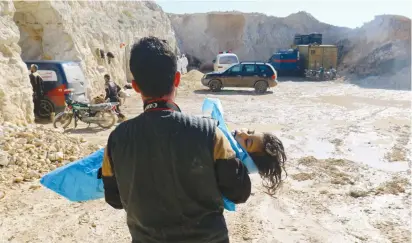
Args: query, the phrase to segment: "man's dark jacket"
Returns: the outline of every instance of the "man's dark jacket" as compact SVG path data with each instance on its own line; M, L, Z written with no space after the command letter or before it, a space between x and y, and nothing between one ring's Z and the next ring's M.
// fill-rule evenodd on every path
M236 203L244 203L250 195L251 185L247 170L242 163L237 160L228 140L218 128L213 120L185 115L176 109L161 109L158 105L152 106L148 105L152 108L133 119L121 123L110 135L105 152L102 170L106 202L115 208L120 209L124 208L127 213L127 223L134 242L144 243L173 242L213 243L228 242L228 234L223 212L222 194L229 199Z
M31 72L29 76L31 85L32 85L33 93L37 98L39 98L43 96L44 88L44 84L43 80L40 75L36 72L32 73Z
M119 93L121 89L115 82L111 81L110 81L106 83L105 84L105 100L109 98L111 102L118 102L119 100Z

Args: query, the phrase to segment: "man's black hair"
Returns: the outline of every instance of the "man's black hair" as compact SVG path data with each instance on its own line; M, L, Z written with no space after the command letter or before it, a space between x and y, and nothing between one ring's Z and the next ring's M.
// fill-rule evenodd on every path
M152 37L145 37L141 39L137 43L133 45L131 52L130 65L130 69L133 75L135 81L143 95L152 98L158 98L170 94L173 89L175 75L177 68L176 57L172 49L168 44L167 41L151 36Z

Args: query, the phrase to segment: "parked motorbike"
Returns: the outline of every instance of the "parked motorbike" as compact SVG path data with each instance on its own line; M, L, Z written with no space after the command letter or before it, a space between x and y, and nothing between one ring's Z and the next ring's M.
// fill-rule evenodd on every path
M89 125L92 123L96 124L101 127L107 129L111 127L115 124L116 120L116 105L120 104L117 102L110 102L106 99L106 103L98 104L91 104L83 102L75 101L72 98L72 90L67 90L63 91L68 95L66 102L66 106L64 111L56 115L53 124L55 128L61 127L65 129L69 126L74 117L75 127L77 127L77 123L79 120Z
M304 73L305 73L305 77L311 80L322 81L332 80L336 79L337 75L337 73L335 69L331 69L323 73L323 76L320 70L308 70L306 69Z
M308 69L310 70L306 69L305 70L305 77L312 80L313 79L319 80L320 79L319 74L320 76L320 72L319 71Z
M325 80L335 80L337 76L337 74L336 70L332 68L333 69L328 70L325 74Z

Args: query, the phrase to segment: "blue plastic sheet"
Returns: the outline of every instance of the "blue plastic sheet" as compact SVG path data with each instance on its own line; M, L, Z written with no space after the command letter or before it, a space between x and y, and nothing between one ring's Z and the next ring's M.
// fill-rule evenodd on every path
M42 185L57 193L71 201L85 201L98 199L104 197L103 181L98 178L98 171L100 167L101 169L104 153L104 149L101 149L82 159L58 168L42 177L40 181Z
M84 158L61 167L43 176L40 181L42 185L57 193L71 201L85 201L98 199L104 197L103 181L98 178L97 174L102 165L104 149L100 149L94 153ZM224 134L228 139L237 156L245 165L250 173L256 173L257 169L251 158L247 153L236 141L227 127L224 121L222 105L218 99L205 98L202 109L203 114L210 116L220 122L217 128L221 129ZM225 209L229 211L235 211L236 208L234 203L223 197Z
M202 108L203 115L209 116L214 119L218 121L218 127L224 134L228 139L230 143L233 150L235 151L236 155L248 169L249 173L255 173L258 171L256 166L251 158L245 150L240 145L235 139L230 131L226 125L224 121L224 111L219 99L205 98ZM223 197L224 201L224 206L226 210L231 211L236 211L236 205L228 199Z
M211 117L219 122L218 126L224 134L228 139L233 149L236 153L237 158L239 158L247 168L250 173L257 173L258 169L251 158L248 154L235 139L232 134L229 130L224 121L224 111L219 99L205 98L202 108L203 115L210 115Z

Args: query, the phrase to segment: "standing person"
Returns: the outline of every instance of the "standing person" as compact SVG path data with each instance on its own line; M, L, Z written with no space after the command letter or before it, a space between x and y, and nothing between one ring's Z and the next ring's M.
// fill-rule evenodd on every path
M106 95L105 96L105 100L110 99L110 102L118 102L120 103L119 91L121 90L120 86L115 83L116 82L111 81L111 79L110 75L106 74L104 75L105 83L105 91ZM123 121L125 118L125 116L121 113L120 108L120 104L116 106L116 110L118 114L119 121Z
M324 81L324 69L323 65L322 65L319 70L319 76L321 81Z
M184 53L182 56L182 74L186 74L187 72L188 60L185 55Z
M224 209L222 195L235 203L243 203L249 198L251 191L251 182L246 167L236 158L229 142L213 120L184 114L174 102L177 88L180 82L180 74L177 70L176 58L171 48L166 42L154 37L145 37L133 46L131 53L130 68L134 78L132 84L135 91L141 94L145 111L138 116L122 123L110 134L103 159L102 172L106 203L117 209L125 209L127 216L127 222L133 243L187 242L206 243L229 243L228 232L223 213Z
M177 71L181 73L182 73L182 59L178 56L176 56L177 67Z
M42 78L38 73L38 66L34 64L32 64L30 68L31 72L29 76L31 85L32 85L33 91L34 114L39 117L40 107L40 103L44 96L44 83Z

